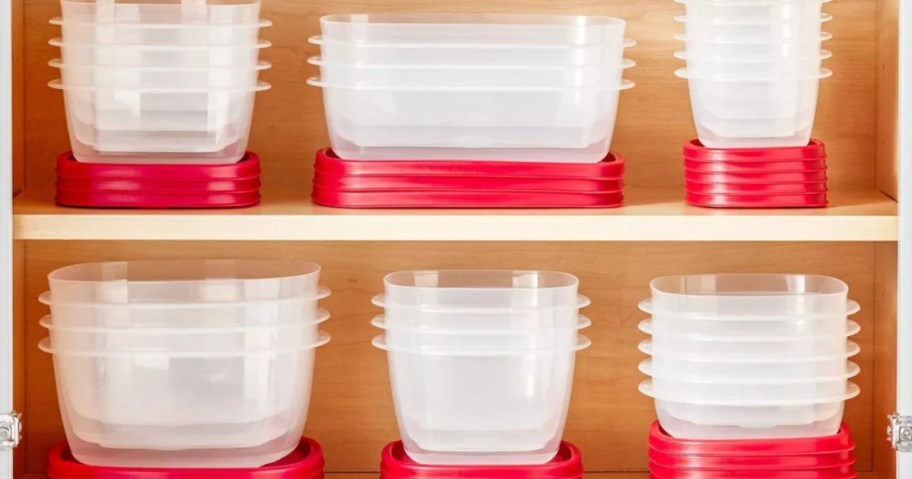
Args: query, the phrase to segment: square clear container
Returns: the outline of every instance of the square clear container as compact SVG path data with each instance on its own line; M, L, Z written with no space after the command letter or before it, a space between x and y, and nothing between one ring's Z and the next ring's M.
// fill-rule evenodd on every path
M64 88L110 88L115 92L121 89L189 89L203 90L208 88L219 89L254 89L258 84L259 72L272 67L268 62L261 62L254 66L177 68L169 67L121 67L68 64L59 59L50 61L49 65L59 69Z
M148 45L104 45L88 43L80 44L65 42L60 39L51 39L50 44L60 48L63 63L78 65L91 65L125 67L159 67L182 68L237 67L256 67L260 51L272 45L268 42L261 40L254 44L238 46L170 46Z
M268 89L270 85L262 83L253 88L196 90L176 89L135 89L108 87L67 87L59 83L52 83L52 87L64 89L69 134L74 155L77 161L100 163L161 163L222 164L237 162L244 156L248 142L256 92Z
M778 24L784 27L810 24L821 21L822 5L830 0L747 0L743 1L731 0L674 0L678 3L684 4L687 18L702 23L722 23L768 22Z
M811 275L737 273L733 274L714 274L669 276L657 278L650 283L653 313L665 312L680 313L689 317L726 316L736 319L740 317L778 317L791 315L818 316L831 314L846 315L848 285L839 279L825 276Z
M576 350L588 346L588 340L581 337L578 347L555 350L466 352L439 350L421 351L388 347L382 337L374 339L374 345L387 351L395 408L401 436L408 456L420 464L493 465L545 464L556 455L565 426L571 391Z
M631 82L619 87L528 89L512 87L474 89L468 88L438 89L423 88L403 89L356 88L326 83L313 78L309 83L322 88L327 122L333 151L342 158L363 160L378 159L466 160L595 163L603 160L609 151L615 124L620 90L632 87Z
M298 444L304 425L310 396L315 344L284 350L237 350L225 353L143 354L67 351L55 350L46 339L40 347L53 355L58 394L66 434L75 458L90 465L130 467L174 467L195 468L258 467L284 457Z
M564 67L500 66L433 65L389 65L377 66L334 62L315 57L308 61L320 67L321 80L329 84L352 87L403 89L414 88L454 88L467 87L474 88L497 87L542 88L559 88L585 86L621 86L624 70L635 65L632 61L619 59L615 62L594 66Z
M48 276L53 303L67 305L74 303L106 303L135 305L179 303L205 303L209 306L218 306L222 303L274 300L318 295L321 266L315 263L287 260L142 260L75 264L52 271Z
M113 45L185 46L248 46L257 44L260 29L271 26L271 22L265 21L249 24L240 24L220 25L179 23L167 24L112 23L108 22L66 21L56 17L49 23L60 26L62 37L67 43L82 44Z
M481 44L451 45L443 43L416 43L408 44L372 43L332 40L313 36L309 41L320 46L321 57L326 61L367 65L426 65L509 66L539 66L552 67L585 66L617 63L623 56L624 50L637 44L632 40L626 39L620 43L598 44L576 46L564 44L544 45L527 45Z
M323 38L330 40L381 44L418 43L442 43L456 45L479 44L526 45L552 45L623 44L626 22L619 18L595 16L527 15L507 14L391 14L342 14L323 16L320 21Z
M160 24L171 24L175 23L209 25L256 24L259 20L261 5L259 1L243 0L60 0L63 21L135 23L139 25Z

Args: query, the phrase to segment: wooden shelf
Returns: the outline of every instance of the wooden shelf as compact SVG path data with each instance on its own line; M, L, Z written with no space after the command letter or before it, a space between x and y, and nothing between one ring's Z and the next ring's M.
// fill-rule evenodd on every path
M301 192L264 191L263 203L257 207L234 210L101 210L54 207L50 194L22 194L14 202L14 238L22 240L233 240L472 241L897 241L897 203L877 190L839 190L831 192L831 207L824 209L738 210L703 209L684 205L680 188L648 189L629 188L625 207L613 209L537 210L351 210L327 208L315 205Z

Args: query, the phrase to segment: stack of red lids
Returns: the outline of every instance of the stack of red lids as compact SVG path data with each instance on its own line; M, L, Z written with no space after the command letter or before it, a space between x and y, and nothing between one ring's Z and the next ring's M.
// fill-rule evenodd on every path
M684 145L684 161L686 200L689 204L706 207L725 208L760 208L823 207L827 206L827 178L826 155L824 144L816 139L804 147L723 149L705 147L697 140L692 140Z
M386 446L382 452L380 479L583 479L583 467L579 450L573 445L567 442L562 442L557 455L549 463L537 465L490 465L482 466L460 465L427 465L417 464L406 455L401 440Z
M189 164L110 164L77 162L71 153L67 152L57 158L57 204L64 206L118 208L229 208L256 205L260 200L260 160L256 154L248 152L240 162L232 164L193 165Z
M345 160L339 158L330 149L318 151L316 158L313 197L315 203L327 206L349 208L604 208L621 206L623 202L624 159L611 153L601 162L592 164L418 160Z
M837 435L811 438L748 440L699 440L677 439L670 436L655 422L651 428L648 441L649 445L650 479L767 479L773 477L777 479L856 479L854 450L855 446L848 428L844 423Z
M103 467L85 465L75 460L66 443L56 446L50 450L47 472L48 479L220 479L323 479L324 458L322 450L318 443L308 438L303 438L297 449L284 458L271 464L256 468L217 469L147 468Z

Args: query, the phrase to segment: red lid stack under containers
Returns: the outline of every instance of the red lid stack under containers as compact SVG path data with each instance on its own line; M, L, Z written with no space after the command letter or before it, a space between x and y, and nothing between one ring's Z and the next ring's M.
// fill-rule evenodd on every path
M649 431L649 459L650 479L728 479L736 477L746 479L765 479L773 477L777 479L853 479L857 476L854 468L855 458L854 453L855 445L847 425L843 424L838 433L832 436L814 438L739 440L689 440L670 437L656 421Z
M623 58L625 48L636 44L624 38L625 21L612 17L428 14L329 15L321 19L322 36L310 40L321 47L321 56L309 60L320 68L320 76L307 82L322 89L332 151L318 153L313 194L315 204L353 208L536 208L617 207L623 203L623 161L610 151L620 92L633 86L622 74L635 63ZM377 162L375 169L363 166ZM329 163L338 168L331 174Z
M104 2L61 0L62 16L50 22L61 27L61 37L50 42L60 49L60 58L49 63L60 72L60 79L52 81L49 86L63 91L71 149L58 163L58 204L67 206L125 208L219 208L248 206L259 202L259 160L250 164L243 176L230 177L240 183L211 183L227 165L251 162L251 155L246 152L256 93L270 87L258 80L259 73L271 66L258 60L260 51L270 43L259 40L259 30L272 24L260 18L260 2L248 0L226 4L222 2ZM91 165L67 176L67 161ZM113 178L135 180L128 183L109 181ZM156 181L137 181L154 177Z
M687 47L674 55L686 62L686 67L676 71L677 76L687 79L698 139L684 144L685 200L692 205L717 208L755 208L822 207L827 206L826 159L822 142L811 140L820 80L831 76L832 72L821 68L822 60L831 57L830 52L821 50L821 43L831 37L821 27L833 17L822 12L823 0L794 0L727 2L712 0L680 0L685 6L686 15L675 18L685 25L685 32L676 36Z

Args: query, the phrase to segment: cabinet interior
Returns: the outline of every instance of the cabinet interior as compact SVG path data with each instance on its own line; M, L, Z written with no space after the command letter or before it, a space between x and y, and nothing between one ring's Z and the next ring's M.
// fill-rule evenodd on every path
M25 418L24 443L16 451L16 479L43 475L48 447L63 439L50 358L35 346L46 333L37 322L48 311L36 299L47 287L46 274L57 267L80 262L152 258L296 258L319 262L324 268L323 281L334 293L322 303L334 316L324 327L334 339L319 351L306 434L323 444L329 473L367 473L377 471L381 446L398 438L384 354L369 344L376 331L368 322L378 311L369 298L382 289L382 274L399 269L469 267L554 269L579 275L582 290L594 303L583 312L593 320L591 348L580 353L566 438L581 447L587 471L625 479L646 478L646 430L655 417L651 401L635 390L642 377L635 366L646 357L635 348L645 337L635 326L645 316L635 305L648 295L649 280L659 275L708 272L793 272L832 275L844 279L863 310L853 318L862 325L859 356L861 396L849 402L846 415L857 442L857 466L864 479L895 479L894 452L884 440L887 415L895 410L896 330L896 242L785 242L781 241L683 242L670 238L657 242L575 242L191 241L21 240L14 247L16 403ZM264 200L308 195L313 151L328 146L320 92L304 83L318 71L305 60L319 51L305 39L319 33L318 17L326 13L403 11L504 12L612 15L628 20L628 35L640 43L626 54L638 64L627 76L638 85L622 95L613 149L627 158L630 201L647 188L681 189L681 143L695 136L686 83L672 74L682 64L671 55L683 46L671 36L682 28L672 18L684 8L671 0L503 0L495 3L470 0L455 2L399 0L263 0L263 16L276 22L261 35L274 43L261 57L274 65L261 76L274 87L258 96L250 148L263 158ZM836 74L821 83L814 136L827 142L831 191L869 190L895 197L896 40L898 0L839 0L824 7L835 19L824 26L835 37L824 46L835 55L824 64ZM18 184L30 198L52 205L55 156L69 147L61 95L45 85L58 74L46 64L59 53L46 42L60 32L46 21L59 14L58 0L15 0L15 52L17 142L15 161ZM75 219L72 228L92 229L93 222ZM145 225L152 237L159 226L152 220Z

